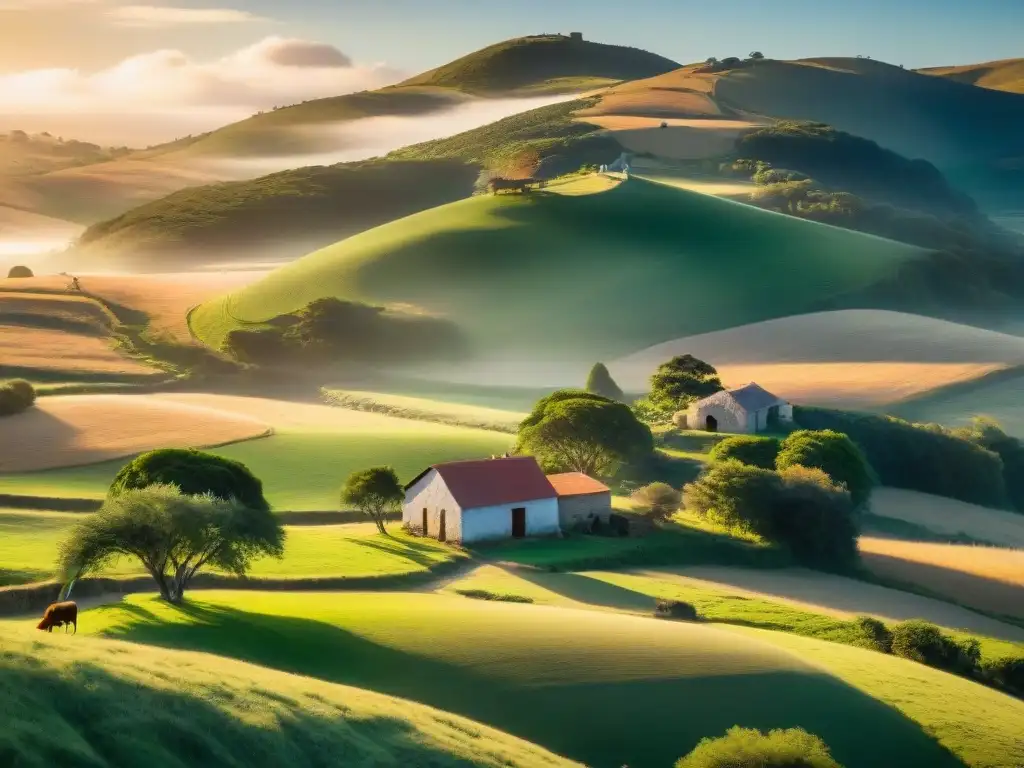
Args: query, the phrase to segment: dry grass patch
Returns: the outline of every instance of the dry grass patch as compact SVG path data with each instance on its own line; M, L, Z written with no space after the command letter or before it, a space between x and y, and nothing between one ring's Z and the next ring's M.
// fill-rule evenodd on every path
M733 181L695 179L693 178L661 175L660 169L653 168L648 173L644 167L641 171L644 178L660 183L710 195L725 197L737 197L748 194L757 186L752 182L739 180ZM633 167L640 167L637 163Z
M609 131L614 138L628 150L638 153L651 153L659 157L677 160L690 160L717 157L733 149L737 138L746 131L757 126L754 122L712 118L706 119L666 118L616 114L577 118L585 122L598 125ZM662 123L668 124L663 129Z
M916 618L925 620L941 626L1014 642L1024 642L1024 628L998 621L946 602L843 577L801 569L755 570L724 566L698 566L696 567L648 569L635 573L667 581L679 580L685 584L709 587L729 586L734 592L789 604L815 612L842 618L851 618L857 615L872 615L890 622Z
M883 487L875 489L871 501L871 512L877 515L901 521L925 528L939 535L947 535L951 537L965 537L995 546L1024 550L1024 515L979 506L947 498L907 490Z
M258 418L196 405L163 400L151 395L82 395L40 399L33 408L4 420L4 440L0 448L0 472L21 472L88 464L131 455L156 448L177 447L206 447L240 441L268 434L269 426Z
M865 565L879 576L920 587L976 609L1024 619L1024 550L1011 550L980 546L928 543L869 537L861 537L860 547Z

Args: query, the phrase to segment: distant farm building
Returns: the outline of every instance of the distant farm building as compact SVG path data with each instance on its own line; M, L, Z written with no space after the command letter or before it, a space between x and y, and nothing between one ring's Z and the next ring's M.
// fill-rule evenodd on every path
M611 513L610 491L606 486L579 472L546 477L534 457L504 457L484 460L450 462L431 466L406 485L402 522L415 533L441 540L467 544L480 541L553 535L558 535L562 530L598 519L606 523Z
M685 413L686 428L706 431L749 434L765 431L775 422L788 423L793 420L793 409L790 403L770 393L755 383L751 383L739 388L722 391L693 403Z
M608 523L612 510L610 489L605 485L583 473L572 472L551 475L547 478L552 485L557 495L560 527L565 531L584 529L590 530L595 527L595 521L603 525Z
M582 32L571 32L569 36L571 41L581 42L584 40Z

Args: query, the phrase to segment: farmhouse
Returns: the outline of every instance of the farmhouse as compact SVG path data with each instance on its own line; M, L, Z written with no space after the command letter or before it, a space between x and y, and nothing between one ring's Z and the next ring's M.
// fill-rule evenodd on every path
M444 541L467 543L496 539L559 534L563 529L600 519L606 523L611 512L610 489L581 472L546 476L533 457L503 457L484 460L450 462L429 467L405 486L405 501L403 507L403 523L417 533Z
M693 429L734 433L754 433L764 431L775 421L786 423L792 421L793 409L790 403L770 393L755 383L750 383L742 387L722 391L693 403L686 412L686 427Z
M611 492L608 487L585 474L576 472L549 475L548 479L557 494L560 527L565 530L583 527L590 529L596 520L603 524L608 523L612 511L611 504Z

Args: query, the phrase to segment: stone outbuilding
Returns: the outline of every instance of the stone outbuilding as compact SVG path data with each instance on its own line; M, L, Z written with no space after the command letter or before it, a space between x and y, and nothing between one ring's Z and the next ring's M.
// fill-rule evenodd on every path
M722 391L693 403L686 412L686 428L705 431L750 434L766 431L776 421L782 424L793 422L793 408L790 403L767 391L755 383L750 383L742 387Z
M490 459L443 463L430 466L405 486L405 500L403 506L403 523L414 532L442 540L466 544L481 541L532 536L556 535L560 533L558 497L554 488L533 457L503 457Z
M557 495L560 528L564 531L578 530L582 528L588 530L593 529L595 520L606 525L612 512L610 489L599 481L583 473L576 472L547 475Z

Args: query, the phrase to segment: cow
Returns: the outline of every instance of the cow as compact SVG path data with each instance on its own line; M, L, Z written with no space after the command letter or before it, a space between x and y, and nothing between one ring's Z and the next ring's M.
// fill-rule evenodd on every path
M68 625L74 625L74 630L73 634L77 634L77 622L78 608L77 603L70 601L54 603L48 606L40 623L38 624L37 629L51 632L54 626L64 626L66 634Z

